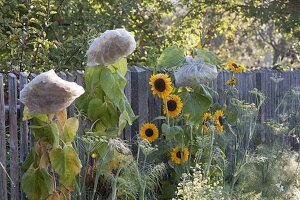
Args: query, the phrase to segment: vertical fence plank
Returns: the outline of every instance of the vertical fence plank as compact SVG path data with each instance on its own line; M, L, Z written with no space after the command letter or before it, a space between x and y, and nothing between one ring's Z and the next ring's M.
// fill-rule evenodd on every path
M131 139L139 132L139 128L143 123L148 121L148 87L149 87L146 70L143 69L138 67L131 67L129 68L131 75L131 105L133 110L135 114L139 116L139 117L133 124L131 128Z
M18 141L17 120L17 81L16 77L13 73L9 73L8 78L8 82L9 104L9 121L10 143L10 176L12 180L11 187L11 200L19 200L20 194L19 196L20 189L19 185L20 181L19 176L19 158Z
M4 92L4 85L3 76L0 72L0 189L1 199L6 200L7 200L7 176L5 172L6 164L6 137L5 118L5 111Z
M126 76L125 75L127 82L124 90L125 96L126 96L128 100L130 105L131 105L131 72L129 71L127 71ZM131 126L126 126L123 133L120 137L123 139L127 141L130 141L131 139Z
M30 148L34 146L34 138L32 133L32 129L29 129L29 135L28 133L29 141L29 146ZM30 73L29 76L29 80L32 81L37 75L38 74ZM32 120L30 120L29 123L29 125L32 125Z
M25 161L28 151L28 121L23 121L23 114L24 106L20 101L20 163L22 163ZM22 72L21 74L20 72L20 91L24 88L27 83L27 78L28 78L27 74ZM26 196L24 192L21 192L21 200L25 200L26 198ZM22 168L20 171L22 176L25 171Z
M84 155L83 144L81 140L79 139L77 139L77 146L79 157L82 163L85 162L84 159ZM84 75L83 71L79 70L77 70L76 73L76 79L71 81L76 81L77 84L83 86L84 84L84 80L83 75ZM79 115L79 124L78 133L78 137L82 137L84 135L84 131L85 123L83 119L80 115L80 112ZM86 183L83 183L84 179L85 170L81 170L79 179L79 183L80 185ZM85 200L86 198L86 194L83 190L83 193L81 193L79 199L81 200ZM75 106L73 102L74 109L74 113L73 114L75 113ZM70 77L70 74L69 75Z
M153 95L150 87L148 83L152 74L152 72L150 69L146 68L146 80L149 87L148 88L148 105L149 113L148 120L150 121L159 116L161 116L162 105L162 101L161 100L157 95ZM159 128L162 120L157 120L152 123L156 124Z
M72 103L67 109L68 117L73 117L75 114L75 104L73 101ZM75 76L69 72L68 71L66 75L67 77L67 81L72 82L76 81L75 80Z

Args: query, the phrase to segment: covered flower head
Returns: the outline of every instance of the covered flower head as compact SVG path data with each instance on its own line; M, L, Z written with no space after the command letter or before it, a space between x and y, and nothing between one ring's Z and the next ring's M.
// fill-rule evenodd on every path
M80 86L74 82L69 82L64 80L57 76L53 69L49 71L42 73L35 78L30 82L21 90L20 95L20 101L28 107L31 113L46 114L57 113L62 110L69 106L74 100L84 93L84 89Z
M136 46L136 42L132 34L124 29L117 29L115 30L109 30L105 31L102 35L94 39L86 53L88 60L87 66L92 66L103 65L107 66L114 63L121 58L125 57L131 54L135 50Z
M176 71L174 73L176 86L187 87L199 86L199 84L201 84L209 82L217 78L218 74L216 66L205 62L199 57L197 57L193 58L189 56L187 57L186 58L186 64L185 64L180 68Z

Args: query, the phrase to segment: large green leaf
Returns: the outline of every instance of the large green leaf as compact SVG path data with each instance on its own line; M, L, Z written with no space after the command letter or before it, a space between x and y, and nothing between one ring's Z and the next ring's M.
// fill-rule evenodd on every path
M126 75L128 69L127 64L127 60L126 58L122 58L120 59L113 64L107 67L110 69L114 72L117 70L118 71L124 76Z
M34 136L36 140L42 140L47 142L55 147L58 145L59 141L59 130L57 124L55 123L48 124L48 123L36 118L34 118L33 125L31 126L33 133Z
M165 49L160 56L157 62L158 71L160 69L170 68L178 66L184 62L185 58L184 49L174 46L172 46Z
M87 115L89 119L94 121L95 120L99 119L100 118L102 113L104 112L101 108L101 107L103 103L103 101L102 100L97 98L93 98L89 103L87 113Z
M183 113L191 120L197 122L201 120L204 113L207 112L212 103L212 98L209 92L204 88L206 87L201 86L200 88L196 88L193 92L186 92L182 95L183 103L184 101Z
M28 198L32 200L40 200L45 199L51 194L52 194L53 189L53 185L52 178L46 169L40 168L35 169L33 168L29 168L23 176L21 182L22 188Z
M70 146L66 145L63 149L59 148L58 148L51 150L49 155L52 166L55 171L59 176L60 181L65 187L69 188L73 188L74 184L75 177L78 175L82 166L77 154L74 148Z
M213 53L209 51L201 49L196 49L195 51L197 56L201 57L203 60L205 62L216 65L221 64L221 60Z
M113 74L112 71L106 68L104 69L103 69L100 77L100 81L101 87L107 96L110 100L117 104L123 97L124 95L123 89L120 86L118 81L119 77L116 76L118 75Z
M74 118L71 118L67 119L67 120L65 124L63 133L61 135L62 140L66 143L70 143L73 142L76 135L77 131L79 127L79 123L78 119L73 117Z

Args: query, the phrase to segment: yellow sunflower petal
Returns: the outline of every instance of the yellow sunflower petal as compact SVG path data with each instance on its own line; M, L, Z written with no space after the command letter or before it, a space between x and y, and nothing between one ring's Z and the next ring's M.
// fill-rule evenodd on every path
M223 117L223 111L221 110L217 110L215 113L214 118L216 127L219 132L223 132L224 131L223 120L224 120Z
M236 77L233 77L233 78L226 81L226 85L233 86L237 85L238 83L238 81Z
M173 90L172 85L171 79L165 74L163 74L159 73L161 74L156 74L151 76L150 78L150 82L149 83L151 86L152 93L155 95L156 94L161 98L163 98L171 94L172 90Z
M243 72L245 69L245 67L243 65L239 64L238 64L234 61L233 60L229 60L226 64L226 67L231 71L235 73Z
M209 129L206 123L210 120L212 116L211 115L210 113L206 112L205 114L204 112L203 119L202 128L204 132L205 133L209 133Z
M177 95L170 95L166 97L166 102L164 102L164 106L163 108L164 114L166 114L170 117L174 117L178 116L181 112L183 107L183 104L179 96Z
M184 147L182 152L179 146L176 146L176 147L172 149L171 154L171 161L175 163L176 164L180 164L186 162L188 160L189 154L188 148Z
M151 143L157 139L159 135L159 133L158 129L155 124L151 123L145 123L145 125L144 123L140 129L140 137L145 140L146 140Z

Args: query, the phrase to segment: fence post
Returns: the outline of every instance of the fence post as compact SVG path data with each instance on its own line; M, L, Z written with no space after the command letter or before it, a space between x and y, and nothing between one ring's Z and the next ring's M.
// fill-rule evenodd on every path
M67 109L68 117L73 117L75 113L75 104L73 101L72 103ZM76 81L75 80L75 76L69 72L67 72L66 77L67 77L67 81L72 82Z
M131 72L128 70L125 76L125 77L127 81L124 91L125 95L127 98L130 105L131 105ZM131 126L126 126L122 134L121 136L120 134L120 138L124 140L129 141L131 140Z
M5 118L5 108L4 95L4 91L3 76L0 72L0 189L1 199L6 200L7 200L7 176L5 172L6 164L6 137Z
M9 104L9 121L10 143L10 176L12 180L11 187L11 200L19 200L19 196L20 189L19 185L20 181L19 176L19 158L18 141L17 120L17 81L16 77L13 73L9 73L8 78L8 82Z
M20 163L22 163L25 161L28 151L28 121L23 121L23 114L24 106L20 101ZM21 72L20 75L20 90L19 92L24 88L27 83L27 79L28 77L26 73ZM25 193L21 191L21 200L25 200L26 198L26 197ZM24 173L26 171L22 169L22 167L20 171L21 176L21 178Z
M129 68L129 71L131 75L131 95L130 97L131 101L131 105L134 112L139 118L134 122L131 128L131 133L130 137L126 136L125 137L129 138L130 142L135 135L138 134L139 130L140 127L143 123L148 121L148 89L149 87L146 70L143 69L138 67L133 66Z
M148 107L149 111L148 120L150 121L159 116L161 116L162 105L162 101L157 95L153 95L151 89L149 85L149 81L152 74L152 71L148 68L144 68L146 71L146 84L148 84ZM162 120L158 120L152 123L156 124L159 128Z

